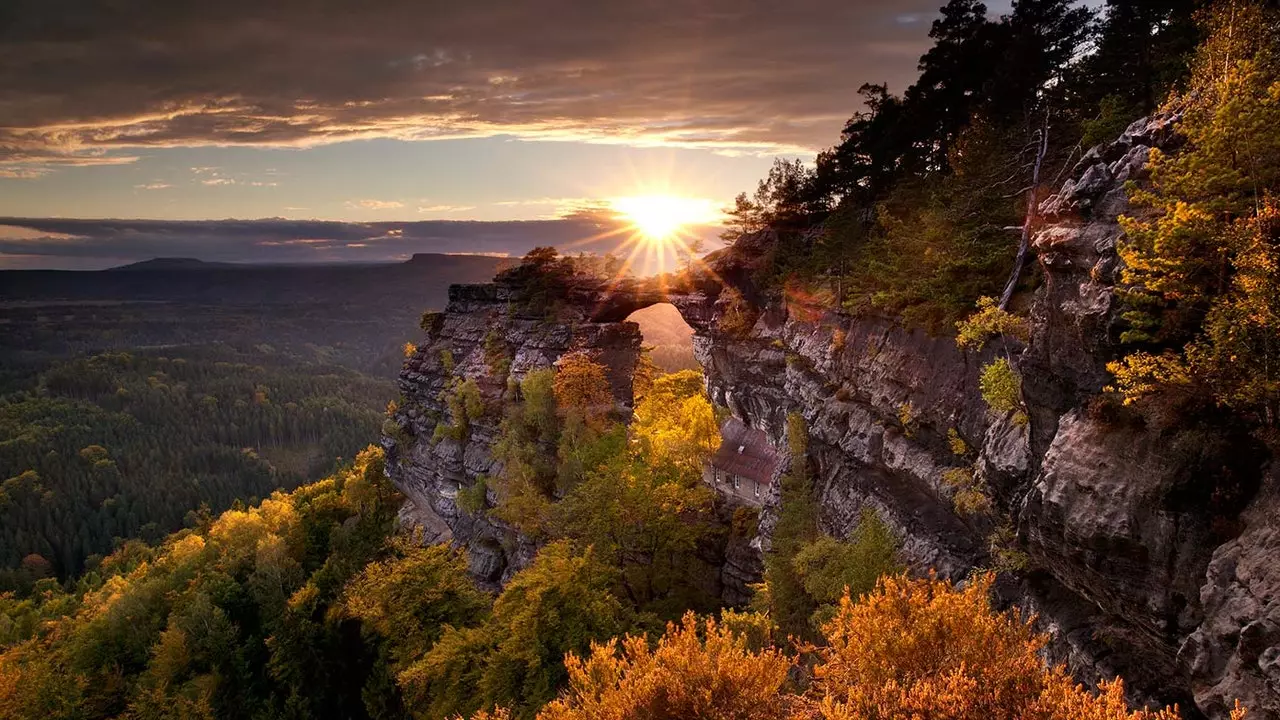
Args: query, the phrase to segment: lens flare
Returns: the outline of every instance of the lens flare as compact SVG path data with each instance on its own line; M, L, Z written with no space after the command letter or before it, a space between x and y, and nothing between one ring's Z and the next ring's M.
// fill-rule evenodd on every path
M640 234L651 243L667 243L676 237L683 228L692 225L717 223L720 213L713 201L668 195L645 195L615 198L610 201L611 207L633 225Z

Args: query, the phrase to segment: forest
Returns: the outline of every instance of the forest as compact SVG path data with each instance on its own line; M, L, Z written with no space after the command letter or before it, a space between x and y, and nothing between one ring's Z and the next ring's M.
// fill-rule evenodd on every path
M383 450L372 446L324 480L198 521L155 545L131 540L68 587L44 578L26 596L0 595L0 713L5 717L252 718L807 718L918 717L1172 720L1175 710L1129 712L1119 680L1093 695L1038 655L1045 641L1021 615L990 606L991 574L980 575L961 588L934 578L909 579L896 564L896 541L870 513L848 541L821 536L812 525L802 420L790 423L789 514L777 530L778 552L751 608L723 608L700 588L700 544L716 533L744 532L745 517L717 523L713 493L698 481L696 459L715 448L714 410L692 372L656 376L643 388L631 429L623 428L599 400L608 391L602 368L582 357L526 378L506 409L502 445L514 472L500 480L495 507L478 498L467 511L502 513L543 539L535 560L494 595L476 588L460 552L394 532L401 498L385 478ZM554 443L557 470L537 466L542 443ZM546 481L563 485L557 501L543 492Z
M23 589L42 577L73 578L114 550L118 538L140 538L153 543L204 515L267 497L277 488L291 488L329 473L343 457L350 461L377 431L384 407L394 394L392 383L340 367L303 365L275 355L241 354L223 346L191 346L160 351L112 352L54 362L36 376L10 385L0 399L0 532L0 589Z
M717 449L720 418L696 371L663 372L647 363L636 374L634 417L616 411L604 368L584 353L509 380L500 408L485 407L473 378L451 377L431 442L464 439L481 412L502 414L494 451L503 471L457 491L459 512L499 521L535 546L537 554L496 593L475 584L463 553L396 530L401 498L384 474L406 439L392 403L384 420L378 384L340 373L320 375L159 350L59 360L3 399L3 551L10 566L0 588L0 716L8 718L401 718L495 720L718 718L833 720L881 718L1173 720L1177 708L1132 710L1119 679L1086 691L1064 667L1046 664L1033 618L991 603L1001 563L956 585L903 563L899 537L869 508L847 538L823 533L803 415L788 415L781 500L761 580L746 605L728 608L707 582L717 554L756 535L758 513L728 504L700 481L701 463ZM951 0L934 23L918 81L899 96L871 83L839 141L812 164L780 161L754 194L737 199L729 241L772 231L778 245L751 279L758 287L855 315L879 315L978 347L994 336L1025 341L1028 292L1041 280L1026 263L1042 200L1089 150L1152 111L1178 114L1182 145L1150 154L1150 182L1130 190L1139 213L1121 221L1122 354L1111 364L1115 404L1227 410L1272 430L1277 418L1277 190L1280 186L1280 49L1275 3L1110 0L1100 14L1066 0L1019 0L1000 18L974 0ZM991 407L1022 424L1018 368L1002 357L981 370L981 389ZM554 295L532 293L521 302L554 305ZM381 422L385 447L363 447ZM299 485L313 471L329 477Z
M1040 279L1029 262L1031 238L1044 222L1042 203L1090 152L1120 135L1134 120L1156 113L1177 120L1178 146L1149 153L1149 182L1130 181L1131 212L1120 219L1126 235L1117 250L1124 263L1117 282L1124 308L1119 339L1129 351L1112 365L1112 396L1127 406L1231 411L1255 426L1274 427L1280 412L1276 332L1280 293L1276 278L1276 198L1280 190L1280 33L1276 3L1263 0L1108 1L1100 14L1069 0L1019 0L1008 14L995 19L978 0L951 0L930 29L935 45L920 58L918 81L897 96L876 83L862 86L863 108L848 121L838 144L818 154L813 163L778 160L753 195L739 195L725 237L731 241L767 229L777 234L769 260L753 271L757 287L855 315L879 316L937 334L966 333L966 323L999 321L1002 312L1023 318ZM995 367L992 382L1007 387L1018 381L1011 369Z

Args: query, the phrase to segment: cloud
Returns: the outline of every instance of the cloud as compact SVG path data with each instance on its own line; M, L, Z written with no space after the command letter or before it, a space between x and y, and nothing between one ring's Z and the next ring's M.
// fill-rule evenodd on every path
M373 210L386 210L403 208L404 204L399 201L392 201L372 199L361 199L363 200L347 201L346 207Z
M214 177L213 177L200 180L200 184L208 186L220 186L233 185L236 181L230 178Z
M135 189L150 190L158 190L172 188L171 184L163 182L153 182L134 185Z
M622 0L473 0L462 4L416 0L335 0L319 9L309 0L228 0L222 3L116 3L9 0L0 63L4 126L0 128L0 163L27 168L52 168L69 164L132 162L134 148L244 145L298 147L365 138L431 139L504 135L533 139L708 148L723 152L767 154L820 147L835 142L842 121L855 110L856 88L866 81L885 81L900 89L915 75L914 58L928 46L926 19L935 16L938 0Z
M618 250L630 234L615 215L585 213L555 220L483 222L446 220L403 222L349 222L282 219L195 221L0 218L0 267L12 266L21 255L23 267L103 267L158 257L193 257L209 261L270 263L294 262L396 261L421 252L520 256L539 245L553 245L565 252L604 252ZM711 247L717 247L718 227L693 229Z
M437 204L438 205L421 206L417 208L417 212L421 214L449 214L473 210L477 206L471 205L459 205Z

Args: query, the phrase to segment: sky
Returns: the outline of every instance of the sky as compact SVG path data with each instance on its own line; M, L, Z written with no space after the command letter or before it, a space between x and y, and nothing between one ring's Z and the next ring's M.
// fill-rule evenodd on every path
M884 82L899 92L912 82L939 0L288 0L8 0L0 5L0 267L91 269L163 255L243 262L371 261L407 258L413 252L483 252L517 255L540 243L600 250L619 240L616 216L600 211L615 198L659 194L691 198L711 208L727 207L738 192L751 190L776 157L807 157L837 141L844 121L857 110L856 89L865 82Z

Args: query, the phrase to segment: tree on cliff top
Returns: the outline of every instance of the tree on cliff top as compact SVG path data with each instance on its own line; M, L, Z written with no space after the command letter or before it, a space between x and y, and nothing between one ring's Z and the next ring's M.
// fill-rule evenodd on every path
M1201 15L1208 37L1197 52L1190 88L1172 97L1167 106L1184 114L1179 127L1187 142L1173 153L1151 151L1152 188L1132 194L1134 203L1158 211L1153 219L1121 218L1126 235L1118 250L1126 265L1122 273L1130 327L1121 338L1142 348L1110 366L1127 403L1159 390L1175 387L1210 393L1216 402L1239 411L1254 412L1268 426L1280 422L1280 52L1280 25L1275 11L1245 0L1225 0Z

